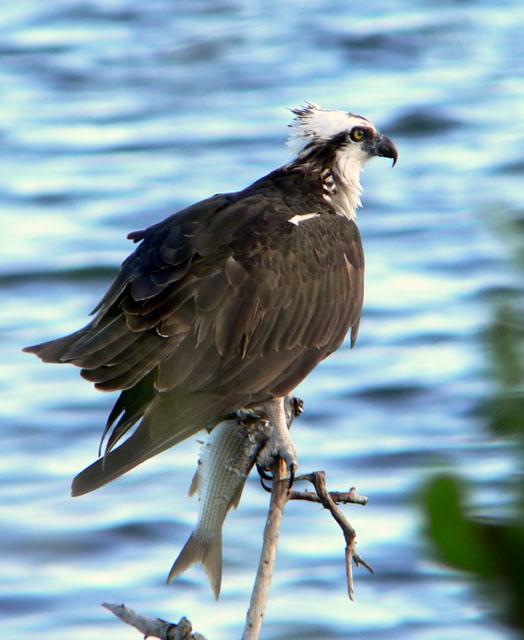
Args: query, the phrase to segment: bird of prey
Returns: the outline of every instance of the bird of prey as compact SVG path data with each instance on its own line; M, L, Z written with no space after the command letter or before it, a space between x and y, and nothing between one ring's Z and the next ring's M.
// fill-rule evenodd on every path
M293 472L298 460L288 433L283 401L316 365L339 347L350 330L352 346L357 337L363 299L364 254L355 218L361 195L360 174L365 163L376 155L397 160L397 148L367 118L350 112L326 110L310 103L295 109L289 142L294 158L241 191L211 196L145 229L127 236L139 245L126 260L86 326L63 338L26 348L46 362L71 363L81 368L81 375L101 390L121 392L108 418L101 443L107 438L104 454L74 478L71 494L80 495L98 488L151 457L241 409L262 404L274 430L258 462L267 467L279 455ZM135 427L122 444L116 444Z

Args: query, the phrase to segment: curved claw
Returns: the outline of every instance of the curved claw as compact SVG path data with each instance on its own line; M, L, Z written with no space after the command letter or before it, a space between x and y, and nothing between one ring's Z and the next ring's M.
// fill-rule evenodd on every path
M292 404L294 417L299 417L304 411L304 403L302 399L295 396L293 397L292 398Z
M256 465L257 471L260 477L264 480L271 481L272 482L274 478L273 474L269 473L263 466L258 463Z
M274 478L272 474L268 473L262 466L257 463L256 466L260 479L260 483L263 489L268 492L272 492L272 485L266 485L264 481L268 481L272 483Z
M271 493L272 491L272 486L270 485L266 485L262 476L260 476L260 483L262 487L266 492Z
M295 463L291 463L289 467L289 474L288 489L289 491L292 487L295 480L295 478L297 466Z
M273 482L274 480L274 475L270 473L263 467L257 463L256 466L258 474L259 474L262 487L267 491L271 491L270 487L264 483L264 481ZM289 467L288 490L292 488L295 480L297 467L293 462Z

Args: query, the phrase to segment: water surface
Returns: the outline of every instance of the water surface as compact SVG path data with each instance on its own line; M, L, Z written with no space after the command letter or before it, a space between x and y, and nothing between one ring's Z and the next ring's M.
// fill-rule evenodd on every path
M490 441L476 407L490 393L482 335L492 317L495 294L521 286L510 266L495 220L521 210L524 103L524 11L520 2L380 1L374 3L209 1L20 1L3 6L0 28L1 107L0 158L2 208L0 342L1 433L0 490L2 574L0 598L3 637L8 639L81 640L117 633L119 638L137 638L99 606L102 601L124 602L141 611L175 620L186 614L210 640L239 637L256 566L268 497L251 478L240 507L225 523L223 596L216 605L202 571L194 569L168 590L163 579L195 521L197 506L185 497L199 449L195 439L165 453L97 493L73 500L68 496L71 477L92 460L113 396L96 392L72 368L45 365L19 351L22 346L61 335L81 326L131 247L125 235L214 192L236 190L289 159L284 143L290 107L307 101L366 114L397 142L401 160L392 172L387 162L375 160L364 174L365 196L359 222L366 245L367 281L365 308L357 349L345 347L318 368L298 389L307 410L294 429L302 470L326 469L332 488L355 486L370 498L369 506L347 510L359 534L359 551L377 570L373 576L357 572L357 602L347 602L343 565L343 539L336 525L317 506L294 503L288 506L264 639L332 638L486 640L512 636L490 618L488 605L479 601L464 578L436 564L428 553L414 496L424 479L446 466L474 481L476 505L489 512L500 508L500 492L510 481L513 465L506 443Z

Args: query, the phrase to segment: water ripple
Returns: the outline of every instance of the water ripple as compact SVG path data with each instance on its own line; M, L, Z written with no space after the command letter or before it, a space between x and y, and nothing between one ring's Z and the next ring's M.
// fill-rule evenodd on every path
M307 410L294 429L303 469L325 468L334 487L355 485L371 498L368 507L351 509L362 553L378 570L374 576L357 575L357 604L348 606L344 582L343 539L324 513L306 504L288 505L276 579L265 629L266 638L444 638L451 640L510 638L460 577L432 563L422 542L420 516L413 500L422 481L448 465L474 481L478 500L488 512L501 509L514 462L506 444L489 441L478 408L491 391L485 377L484 338L495 302L522 291L506 261L503 239L494 231L502 218L522 226L524 10L516 0L498 5L481 0L411 3L401 0L354 4L344 0L264 4L208 0L196 2L85 2L23 0L5 5L0 22L2 84L1 169L2 224L0 338L3 452L0 462L0 513L5 523L0 534L4 579L0 591L3 636L85 640L114 632L115 624L98 605L103 600L125 601L150 614L173 618L184 614L214 640L238 637L256 563L267 500L254 479L249 482L239 510L229 517L224 534L223 597L217 606L198 567L167 590L162 581L194 522L198 505L185 496L196 461L196 442L185 443L93 495L73 500L68 496L71 477L95 457L99 434L114 397L95 392L67 367L44 366L20 352L21 347L80 328L132 246L125 238L129 230L143 227L210 193L238 189L290 158L283 144L290 107L308 100L369 115L398 143L401 159L393 172L381 162L371 163L363 177L366 193L359 221L366 247L367 273L366 303L357 349L345 345L298 388Z

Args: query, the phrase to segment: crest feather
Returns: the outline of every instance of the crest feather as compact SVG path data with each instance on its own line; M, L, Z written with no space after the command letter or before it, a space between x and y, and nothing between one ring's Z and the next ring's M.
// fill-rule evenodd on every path
M295 116L290 126L292 131L286 143L297 155L311 144L324 143L342 132L346 131L357 124L372 126L369 120L362 116L347 112L341 111L326 110L316 104L307 102L303 106L290 109Z

